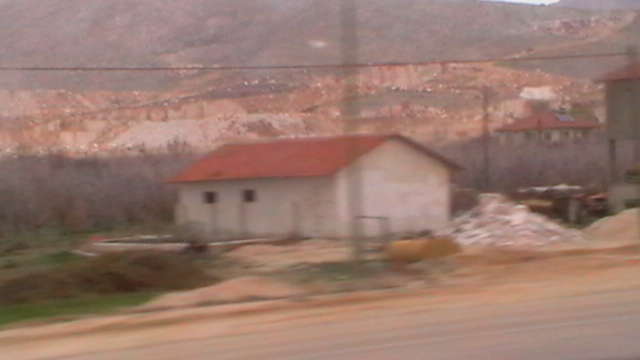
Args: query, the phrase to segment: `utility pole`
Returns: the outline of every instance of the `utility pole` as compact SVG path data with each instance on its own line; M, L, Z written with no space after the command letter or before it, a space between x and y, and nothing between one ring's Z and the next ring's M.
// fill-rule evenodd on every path
M357 132L357 123L360 112L358 101L358 72L356 66L359 56L358 52L359 44L357 31L358 29L357 8L354 0L340 0L340 20L342 41L341 42L341 60L342 76L344 83L344 91L341 112L343 124L343 133L348 136ZM356 155L358 151L358 144L354 141L348 141L344 144L345 150L345 155L352 165L347 168L347 191L346 208L349 230L349 237L352 243L354 264L358 267L362 265L363 251L360 223L358 219L361 215L362 200L361 191L360 170L356 163Z
M482 133L480 138L482 157L481 173L479 178L476 183L479 189L483 191L488 191L490 187L490 145L491 141L490 136L490 132L489 119L490 121L489 111L491 88L487 85L483 85L481 88L477 86L472 86L450 87L453 89L474 92L474 100L480 96L482 100ZM449 126L446 123L445 126Z
M638 106L630 103L626 106L629 106L631 111L629 120L631 124L632 136L632 143L633 153L632 168L637 168L640 163L640 115L638 111ZM637 49L634 45L627 48L627 61L629 66L632 66L637 60ZM640 240L640 207L636 208L637 214L637 225L638 237ZM636 199L640 198L640 184L636 184ZM631 99L627 97L625 100L631 102Z
M631 106L631 119L633 135L633 158L634 166L637 166L640 162L640 115L637 110L637 106L630 104L628 105ZM626 51L627 55L627 62L629 66L630 66L636 62L638 58L637 49L635 46L629 46Z
M483 161L482 172L483 190L488 192L490 185L490 158L489 154L490 150L490 140L489 117L489 87L485 84L482 89L482 103L483 108L482 131L482 141Z

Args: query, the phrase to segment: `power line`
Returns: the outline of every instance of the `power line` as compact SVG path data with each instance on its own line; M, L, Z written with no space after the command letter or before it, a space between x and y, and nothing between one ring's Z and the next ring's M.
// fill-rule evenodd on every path
M0 67L0 71L7 72L11 71L22 72L133 72L137 71L152 72L179 71L232 71L255 70L293 70L316 69L362 68L385 67L422 66L436 64L461 64L480 63L503 62L525 62L559 60L584 59L605 58L609 57L628 56L628 52L615 52L611 53L587 54L528 57L497 58L461 60L452 59L446 60L431 60L411 62L375 62L351 64L298 65L275 65L253 66L197 66L175 67L56 67L43 67L37 66L31 67L15 66L17 67L8 66Z

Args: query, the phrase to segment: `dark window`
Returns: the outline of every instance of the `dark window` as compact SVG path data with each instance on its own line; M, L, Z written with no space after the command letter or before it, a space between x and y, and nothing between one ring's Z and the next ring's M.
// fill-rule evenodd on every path
M204 196L203 197L204 203L208 204L212 204L217 202L217 194L218 193L209 191L210 192L204 192Z
M570 115L564 114L557 114L556 117L559 121L564 122L573 122L574 120Z
M243 201L248 203L255 202L256 200L256 195L255 190L244 190L243 193Z

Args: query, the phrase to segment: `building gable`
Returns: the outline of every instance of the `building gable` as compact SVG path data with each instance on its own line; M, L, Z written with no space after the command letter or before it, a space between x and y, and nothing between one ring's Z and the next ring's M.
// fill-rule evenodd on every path
M603 125L597 122L584 120L580 118L576 118L569 115L552 111L544 111L535 113L525 118L517 120L500 128L497 129L496 132L523 132L534 131L557 130L586 130L599 129Z
M246 179L330 176L362 156L388 141L394 139L402 142L423 154L435 159L451 169L460 170L459 166L436 152L400 135L354 135L338 137L289 139L269 142L224 145L206 157L198 161L174 177L171 182L178 183Z

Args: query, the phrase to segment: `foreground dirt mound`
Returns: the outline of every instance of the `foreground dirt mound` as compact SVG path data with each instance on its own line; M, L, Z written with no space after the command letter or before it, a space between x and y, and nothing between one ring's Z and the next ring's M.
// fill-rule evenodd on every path
M142 310L148 310L194 306L199 305L221 303L235 302L259 299L270 299L285 298L293 296L301 295L303 291L290 284L266 277L242 277L223 282L219 284L204 288L191 291L169 294L160 297L141 307Z
M215 279L205 274L201 269L186 258L178 254L147 252L142 253L129 253L111 254L66 265L58 269L31 273L8 281L0 285L0 305L41 302L57 299L80 297L86 295L99 295L125 293L164 291L187 289L213 283Z
M637 241L640 237L640 215L638 209L628 209L618 214L598 220L584 230L585 236L592 240L607 242L620 242Z
M458 243L464 245L487 246L539 246L568 241L581 241L586 240L579 231L565 228L554 221L542 215L531 212L525 205L519 205L511 201L505 196L498 194L482 194L479 199L479 205L451 222L441 235L454 237Z
M323 240L306 240L293 245L282 246L270 245L250 245L239 248L226 254L230 258L252 265L256 270L269 271L281 270L296 264L305 263L318 263L343 261L349 258L351 254L351 248L347 245L339 241Z

